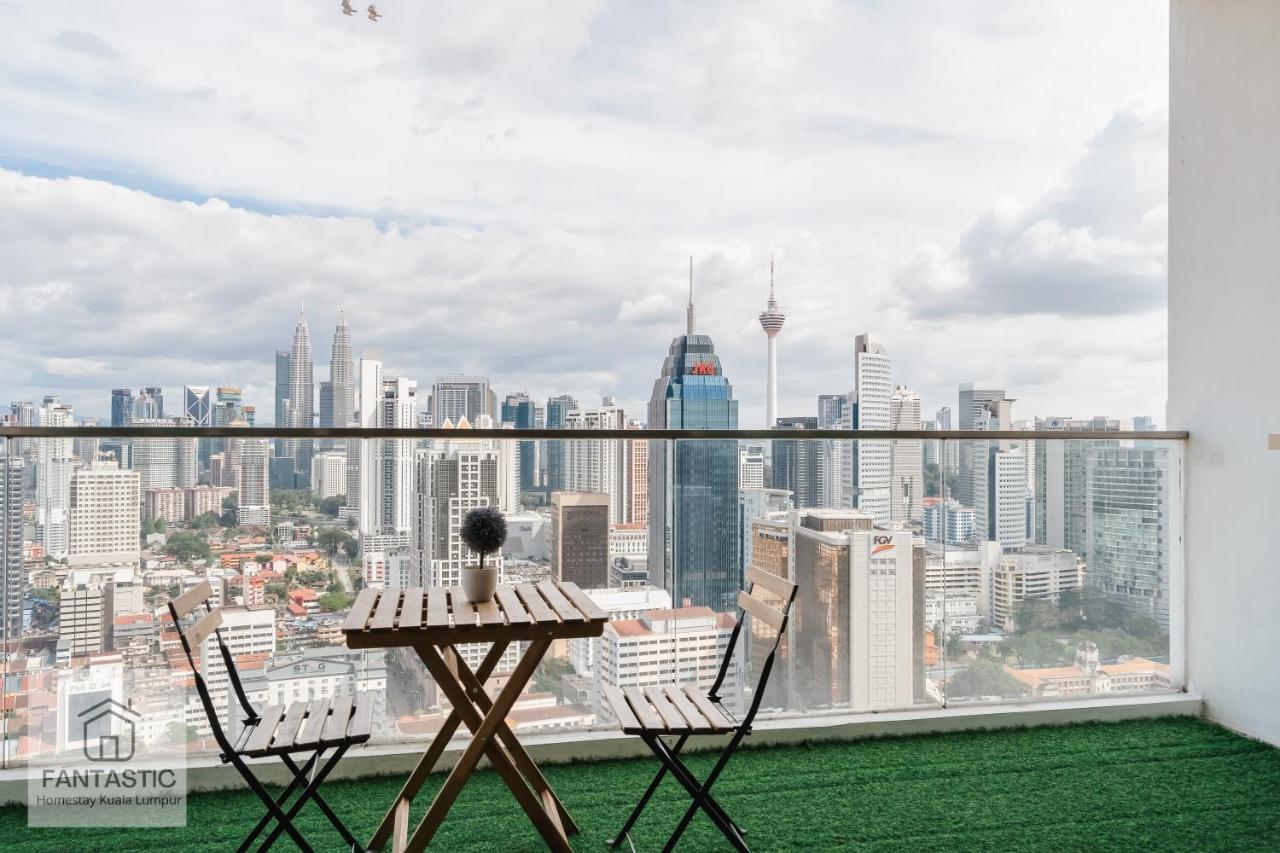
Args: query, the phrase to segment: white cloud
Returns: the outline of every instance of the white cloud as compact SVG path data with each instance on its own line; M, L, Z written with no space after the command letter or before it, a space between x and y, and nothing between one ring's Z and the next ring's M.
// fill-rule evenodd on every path
M498 389L617 397L639 413L672 335L683 328L687 255L697 255L699 326L714 335L751 426L763 411L763 337L754 320L766 296L768 256L777 255L779 297L791 310L780 344L783 413L809 413L815 394L849 389L852 335L869 329L896 357L895 377L941 405L961 381L1011 376L1026 413L1156 413L1163 402L1161 284L1166 211L1150 196L1163 167L1158 114L1115 109L1135 91L1164 87L1166 8L1159 0L1122 4L850 4L808 0L786 8L754 3L417 3L383 0L381 24L340 16L336 5L280 1L236 17L221 4L129 6L70 2L52 17L34 4L10 4L0 45L0 325L11 355L3 392L17 399L61 391L86 414L104 414L111 385L240 383L269 412L272 350L287 346L296 306L305 298L321 365L337 310L345 307L357 344L383 350L389 366L421 381L458 369L490 373ZM1034 202L983 211L1001 194ZM105 374L56 368L77 362L105 365ZM975 293L991 306L970 317Z

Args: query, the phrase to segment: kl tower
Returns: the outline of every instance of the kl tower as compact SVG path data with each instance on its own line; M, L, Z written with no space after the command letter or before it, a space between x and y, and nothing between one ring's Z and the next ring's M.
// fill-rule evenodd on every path
M770 265L770 294L765 311L760 314L758 319L768 339L768 366L766 412L766 429L775 428L777 416L777 378L776 339L782 329L785 319L785 313L777 304L774 294L774 281L773 260L771 256Z

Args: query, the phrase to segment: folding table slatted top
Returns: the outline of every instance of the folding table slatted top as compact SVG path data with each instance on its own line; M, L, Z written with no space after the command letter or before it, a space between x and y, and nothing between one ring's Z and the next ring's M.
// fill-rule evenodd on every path
M342 626L349 648L413 647L453 708L372 837L368 849L382 849L389 840L393 851L417 853L426 847L479 761L486 754L552 851L570 851L568 836L579 829L506 722L507 715L554 639L601 636L609 616L572 582L548 581L499 586L491 602L472 604L458 587L362 590ZM473 736L412 834L408 829L410 805L460 724L465 724ZM511 643L523 640L528 645L495 698L478 688L485 683ZM481 665L474 672L454 646L473 643L492 644Z
M460 586L396 589L367 589L360 591L342 627L348 646L354 649L417 645L424 642L435 644L474 643L599 636L608 615L573 583L549 580L500 587L492 602L476 604L467 601Z

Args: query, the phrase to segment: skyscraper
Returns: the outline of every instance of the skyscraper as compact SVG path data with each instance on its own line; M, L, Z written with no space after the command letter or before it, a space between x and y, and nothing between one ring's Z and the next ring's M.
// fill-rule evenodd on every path
M208 427L212 425L212 417L213 401L210 386L188 386L183 389L184 408L183 415L190 418L194 427Z
M883 440L858 440L842 443L838 451L841 462L842 488L847 489L847 497L841 497L840 506L858 508L872 514L877 524L886 525L891 522L891 442ZM845 426L857 430L886 430L891 428L891 362L882 345L873 343L865 332L854 339L854 389L849 393L844 419Z
M547 440L545 444L544 458L546 467L545 481L548 492L565 490L566 484L565 454L567 449L563 440ZM577 400L568 395L561 395L549 399L546 404L545 417L547 429L567 429L570 412L578 408Z
M454 374L438 378L432 388L431 406L433 423L436 427L443 426L446 420L455 425L464 418L473 426L482 414L497 418L499 413L496 409L496 395L491 391L487 377Z
M625 519L628 471L622 451L626 442L619 440L592 440L574 439L563 442L565 470L564 477L564 492L602 493L608 496L610 523L623 523ZM593 409L574 409L569 412L566 427L571 430L623 429L627 425L624 410L614 404L613 398L605 398L601 406Z
M501 423L510 424L517 429L534 429L537 422L537 406L525 392L508 395L502 405ZM531 492L539 487L539 441L519 441L520 488L522 492Z
M802 431L817 429L818 419L813 417L786 417L777 419L775 426L780 431L795 431L799 433L796 438L772 440L772 488L790 491L795 509L805 509L824 506L826 469L824 464L828 442L804 438Z
M68 558L71 565L87 565L111 563L137 563L140 551L139 542L140 497L138 472L123 469L113 460L90 459L73 473L71 485L70 526Z
M1135 614L1150 616L1167 630L1169 621L1170 495L1170 467L1167 447L1093 447L1088 451L1087 516L1088 549L1086 582Z
M959 385L959 405L957 430L986 430L989 403L1007 398L1004 389L977 387L973 382ZM975 463L975 451L982 442L975 440L957 440L956 460L958 471L956 491L957 497L963 505L977 508L977 498L975 494L975 464L985 469L985 457L981 463ZM950 417L948 413L948 425L941 425L942 415L939 411L941 429L948 429Z
M1027 464L1025 442L1007 439L970 442L971 483L977 535L985 540L999 542L1004 549L1019 548L1028 542L1028 515ZM981 428L992 431L1012 429L1012 399L992 399L985 406Z
M275 353L274 423L277 427L290 427L289 410L289 386L291 370L290 359L290 352L278 350ZM283 439L278 439L274 441L276 456L286 456L285 443Z
M553 576L560 580L573 582L586 589L608 587L609 552L608 552L610 497L604 493L556 492L552 495L552 507L550 531L551 566Z
M922 441L917 439L892 441L891 470L891 519L896 524L922 520L924 490ZM919 395L904 386L896 386L891 397L891 428L897 430L921 430L921 401Z
M270 486L268 440L251 438L247 439L235 439L230 442L235 446L238 499L237 523L241 525L270 526ZM231 425L247 427L247 422L239 421Z
M341 311L333 337L328 381L320 384L319 427L324 428L344 428L350 426L352 422L354 403L353 359L350 336L344 315ZM335 446L334 440L326 440L323 444L327 447ZM345 446L345 442L336 442L341 446Z
M414 473L416 487L413 491L413 516L411 530L413 557L413 585L459 585L463 566L476 563L476 555L463 543L460 533L463 520L470 509L500 505L499 451L494 442L467 438L465 429L460 429L458 439L434 440L428 448L418 453ZM488 557L486 564L503 569L503 556L499 553Z
M132 418L132 393L130 388L112 389L111 396L111 427L123 427L128 425Z
M12 442L6 442L5 452L0 457L0 605L3 609L0 619L0 630L4 636L0 649L7 650L7 644L21 635L23 620L23 606L27 577L23 562L23 459L11 454L15 449Z
M1034 483L1034 541L1039 544L1068 549L1083 557L1088 553L1087 518L1088 514L1087 487L1089 452L1094 447L1120 445L1119 440L1037 440L1032 442L1037 476ZM1062 417L1038 418L1034 427L1039 430L1064 432L1068 434L1085 430L1118 431L1129 428L1128 420L1099 417L1078 420Z
M69 519L71 476L74 464L73 439L65 437L39 439L37 445L37 496L36 533L37 541L44 546L47 555L59 559L66 556L69 545ZM74 425L73 410L69 404L63 404L57 396L46 396L39 411L39 425L49 427L69 427Z
M164 417L163 391L161 387L155 386L149 386L141 389L133 404L133 419L155 419Z
M300 312L295 329L289 361L288 405L290 427L310 428L314 426L315 409L314 400L314 379L311 342L304 314ZM294 469L299 481L305 485L309 481L312 457L314 449L312 439L292 439L287 442L286 455L294 458Z
M667 589L678 607L686 602L718 611L730 611L742 583L739 551L737 442L732 440L683 440L671 442L652 441L649 450L649 569L652 584ZM649 423L650 429L737 429L738 406L709 336L696 334L691 264L686 334L674 337L650 398Z
M772 428L775 424L777 416L777 383L776 340L782 329L785 319L785 311L777 305L774 294L773 258L770 262L770 292L765 311L759 315L759 321L768 341L767 386L765 428Z

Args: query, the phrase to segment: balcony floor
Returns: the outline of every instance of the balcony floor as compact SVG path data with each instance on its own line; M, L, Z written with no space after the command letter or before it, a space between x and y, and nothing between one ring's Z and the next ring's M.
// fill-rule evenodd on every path
M715 789L718 798L749 831L748 842L757 850L989 851L994 850L1255 850L1280 848L1280 751L1197 719L1172 719L929 736L740 751ZM251 794L226 792L192 796L188 828L177 830L28 830L21 808L0 809L0 838L20 839L23 851L105 851L233 849L262 811ZM548 777L584 830L573 842L577 850L602 850L656 770L656 761L627 760L544 768ZM546 849L496 774L477 773L456 804L432 848L476 851ZM325 798L362 839L367 838L397 790L401 780L381 778L328 784ZM688 801L669 779L632 834L638 850L659 850ZM340 849L340 840L313 806L301 815L303 832L319 850ZM711 822L700 815L685 834L682 850L727 849ZM701 754L691 762L702 773L713 758ZM425 788L414 820L430 802Z

